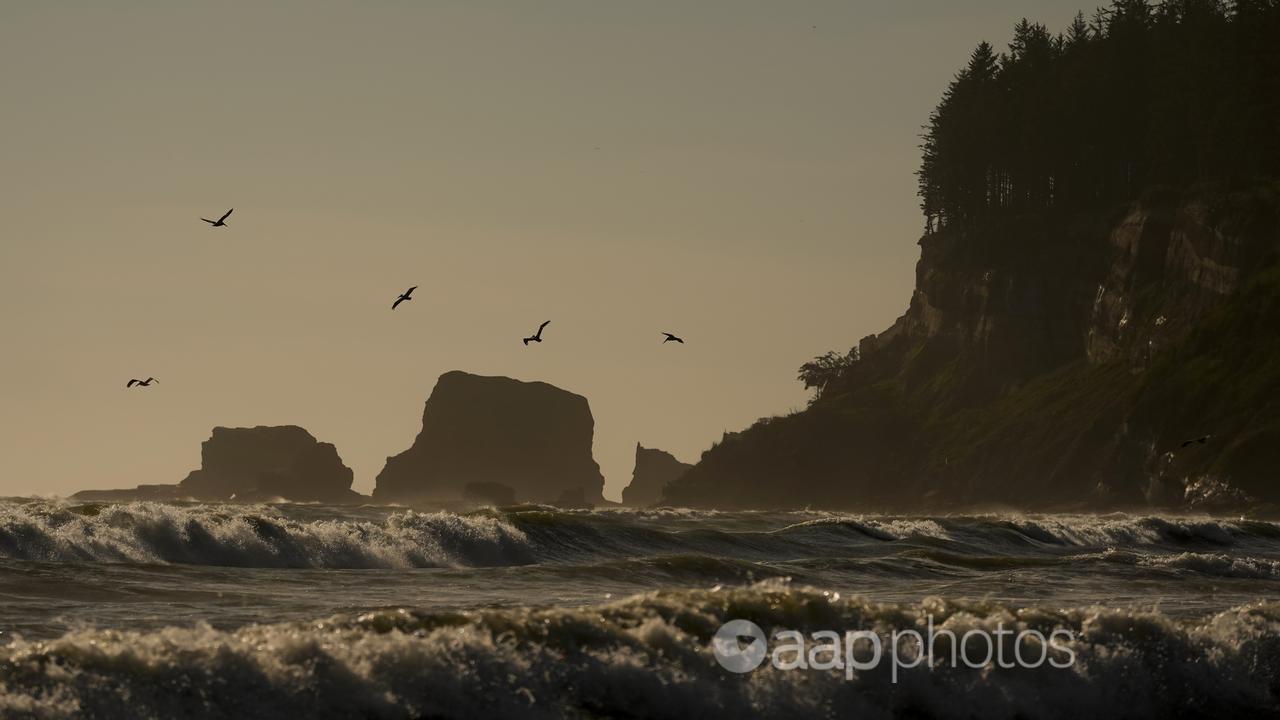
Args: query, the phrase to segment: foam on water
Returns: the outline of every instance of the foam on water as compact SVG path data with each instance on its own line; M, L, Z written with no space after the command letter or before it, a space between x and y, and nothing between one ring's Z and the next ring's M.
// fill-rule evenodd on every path
M421 513L410 510L391 514L382 522L346 520L301 520L290 518L268 506L234 506L176 505L148 502L79 506L41 502L0 505L0 557L51 562L85 561L217 565L245 567L321 567L354 568L438 567L526 563L532 560L525 534L501 518L482 514L466 516L443 512Z
M17 641L0 650L0 716L67 717L429 717L754 717L1020 717L1031 718L1205 716L1220 713L1249 717L1280 713L1280 604L1257 604L1235 608L1193 621L1176 621L1158 613L1102 609L1012 608L993 603L955 603L932 597L916 604L880 604L772 581L738 589L659 591L589 608L526 608L460 613L416 613L400 609L338 616L316 622L247 626L229 633L203 626L146 633L83 629L46 642ZM928 667L900 670L897 684L890 682L888 662L848 679L839 671L779 671L766 665L748 675L731 675L719 667L709 651L709 638L724 621L744 617L767 629L832 630L922 628L930 614L936 626L961 634L968 629L1070 629L1073 667L1024 669Z
M738 560L767 561L778 558L826 557L863 547L902 543L947 549L970 557L1017 555L1044 557L1118 548L1147 554L1192 553L1187 559L1166 562L1194 569L1195 556L1229 553L1236 572L1273 576L1276 565L1266 557L1280 555L1280 525L1267 521L1141 516L961 516L926 518L844 515L825 513L725 513L673 510L564 510L534 506L464 513L383 509L384 514L318 516L314 509L284 506L197 505L144 502L82 505L39 501L0 504L0 559L69 562L171 563L243 567L377 568L506 566L542 562L597 562L641 556L703 554ZM1251 570L1239 564L1245 552L1259 555Z

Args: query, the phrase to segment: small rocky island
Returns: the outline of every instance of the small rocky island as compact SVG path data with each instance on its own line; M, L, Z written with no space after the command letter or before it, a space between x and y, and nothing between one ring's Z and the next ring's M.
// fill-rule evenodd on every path
M648 506L660 502L666 484L680 477L693 466L678 460L668 452L654 448L646 448L637 442L635 461L632 480L622 493L623 504L629 506Z
M410 448L389 459L377 478L373 498L379 502L453 501L477 495L477 489L503 487L513 491L504 500L593 506L606 503L602 495L604 479L592 454L594 423L587 398L542 382L525 382L506 377L489 377L454 371L441 375L425 405L422 429Z
M210 438L203 443L201 466L176 485L141 485L134 489L80 491L71 497L74 501L114 501L180 499L249 502L284 500L300 502L347 503L368 499L351 489L354 474L342 461L333 444L320 442L305 429L297 426L260 426L251 428L214 427Z

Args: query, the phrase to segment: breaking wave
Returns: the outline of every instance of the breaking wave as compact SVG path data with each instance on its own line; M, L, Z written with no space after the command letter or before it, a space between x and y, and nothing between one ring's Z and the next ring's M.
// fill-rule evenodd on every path
M608 566L638 558L681 557L684 565L709 556L733 563L768 563L779 558L839 559L886 552L972 569L1056 563L1066 559L1122 562L1129 552L1135 565L1233 577L1280 578L1280 525L1268 521L1128 516L967 516L925 518L835 515L824 513L713 513L673 510L564 511L538 505L464 513L362 508L363 516L324 513L300 506L174 504L143 502L116 504L76 504L36 501L0 504L0 559L52 562L170 563L261 568L388 568L481 567L552 563ZM884 567L885 572L911 572L910 562Z
M788 533L841 532L886 541L927 538L963 542L992 547L1037 546L1181 546L1195 544L1226 546L1260 542L1280 549L1280 524L1261 520L1228 520L1217 518L1187 518L1119 515L1107 516L1081 515L1015 516L963 516L932 518L906 518L851 516L824 516L789 525L779 532Z
M38 502L0 505L0 558L55 562L85 561L217 565L243 567L311 567L356 568L439 567L527 563L533 561L525 534L499 517L404 511L378 521L292 519L263 506L187 506L146 502L72 506Z
M1186 622L1152 612L1084 608L1012 608L993 603L961 603L929 598L917 604L878 604L773 580L735 589L657 591L587 608L529 608L439 613L387 610L304 623L249 625L230 632L200 626L152 632L81 630L44 642L15 641L0 650L0 716L63 717L362 717L366 718L585 717L1017 717L1029 718L1207 716L1263 717L1280 711L1280 605L1257 603ZM780 671L766 665L747 675L731 675L716 665L708 640L723 622L741 617L766 629L823 630L924 628L927 617L958 636L968 629L1069 629L1075 662L1070 668L926 667L900 670L894 685L888 662L847 679L841 671Z

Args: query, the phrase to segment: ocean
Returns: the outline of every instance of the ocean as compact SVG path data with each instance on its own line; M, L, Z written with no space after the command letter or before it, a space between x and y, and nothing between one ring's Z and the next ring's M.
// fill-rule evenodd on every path
M0 718L14 717L686 718L691 717L1023 718L1275 716L1280 713L1280 523L1264 519L1108 514L859 515L822 512L723 512L676 509L561 510L537 505L459 512L364 506L99 503L12 499L0 502ZM996 630L1067 632L1052 650L1070 665L948 662L874 666L817 668L840 654L810 656L812 667L783 667L768 656L753 670L732 673L718 658L713 638L726 621L742 619L763 630L775 652L780 629L812 639L819 633L934 631L997 633L994 647L1006 650L1015 639Z

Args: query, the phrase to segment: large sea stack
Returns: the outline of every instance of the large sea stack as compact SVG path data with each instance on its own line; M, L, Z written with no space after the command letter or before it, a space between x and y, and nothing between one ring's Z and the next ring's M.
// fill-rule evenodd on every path
M377 479L373 498L382 502L449 501L461 499L468 483L499 483L512 489L519 502L557 502L569 496L589 504L602 504L603 477L592 455L594 421L586 398L542 382L525 382L505 377L486 377L453 370L440 376L425 406L422 430L409 449L389 459Z

